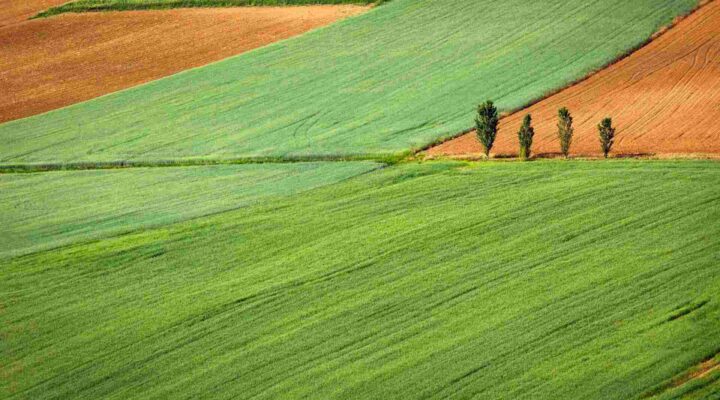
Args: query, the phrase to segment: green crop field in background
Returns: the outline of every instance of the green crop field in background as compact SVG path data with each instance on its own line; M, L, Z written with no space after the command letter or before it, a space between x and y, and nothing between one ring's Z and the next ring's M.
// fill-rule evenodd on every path
M114 11L135 10L179 8L196 7L232 7L255 6L278 6L311 5L327 4L331 5L350 4L369 4L375 2L371 0L77 0L55 7L49 9L39 14L38 17L45 17L70 12Z
M49 113L0 125L0 163L15 163L182 159L188 157L223 158L246 157L326 156L399 153L471 127L475 104L492 98L505 110L517 107L586 75L636 46L677 15L689 12L698 0L503 0L393 0L364 14L302 36L145 85Z
M105 236L178 221L237 208L278 196L285 196L336 182L378 168L379 164L368 162L338 163L255 164L245 165L180 167L35 173L31 174L0 174L0 225L3 231L3 238L0 242L0 255L15 254L64 245L80 240L97 239Z
M677 388L667 386L671 379L720 352L720 164L711 162L577 162L543 161L531 163L447 163L403 164L296 195L159 228L3 260L0 277L2 398L344 398L485 398L622 399L654 394L667 398L684 393L712 396L720 375L716 372Z

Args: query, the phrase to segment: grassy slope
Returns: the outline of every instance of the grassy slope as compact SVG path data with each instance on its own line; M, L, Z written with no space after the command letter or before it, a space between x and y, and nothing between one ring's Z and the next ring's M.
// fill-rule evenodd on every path
M171 159L187 157L244 157L395 153L424 145L440 137L460 131L470 126L475 104L491 97L504 109L514 108L580 77L640 43L675 16L692 8L697 0L554 0L529 2L525 0L394 0L365 14L303 36L212 65L47 114L0 125L0 163Z
M367 162L350 163L309 163L167 168L39 173L35 174L0 174L0 202L3 206L0 221L5 237L0 243L0 256L38 250L70 243L83 239L97 239L105 236L178 221L237 208L278 196L285 196L332 183L378 168L378 164Z
M331 5L348 4L370 4L374 2L373 0L78 0L64 4L60 6L51 8L39 14L38 17L45 17L70 12L112 11L156 9L162 9L188 7L225 7L248 6L275 6L331 4Z
M153 398L202 397L429 398L535 398L600 399L637 397L720 351L720 164L709 162L547 162L527 163L443 164L403 165L296 196L146 232L6 260L0 279L0 322L4 397Z

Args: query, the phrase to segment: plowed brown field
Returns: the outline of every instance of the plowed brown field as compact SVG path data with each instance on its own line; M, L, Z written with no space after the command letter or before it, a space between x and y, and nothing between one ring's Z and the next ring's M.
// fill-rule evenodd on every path
M42 11L54 6L57 6L68 2L68 0L0 0L0 28L5 26L24 21Z
M225 8L71 14L10 24L0 28L0 86L3 94L0 98L0 122L26 117L82 101L235 55L330 23L366 10L364 6L295 6L289 7ZM28 14L37 12L37 8Z
M559 145L555 137L558 109L564 105L569 108L575 119L575 138L571 149L573 154L592 155L601 153L596 126L603 117L611 116L618 128L618 137L613 154L720 154L720 46L720 1L714 1L696 12L634 54L584 81L519 112L502 119L493 154L517 154L517 131L525 114L532 113L536 132L534 150L536 154L559 152ZM427 150L430 156L455 156L481 153L481 147L473 132Z

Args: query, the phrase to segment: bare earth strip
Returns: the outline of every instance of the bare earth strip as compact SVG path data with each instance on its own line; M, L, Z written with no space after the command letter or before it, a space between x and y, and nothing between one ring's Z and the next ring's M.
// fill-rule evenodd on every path
M315 6L191 9L73 14L16 23L0 28L0 84L3 94L0 98L0 122L31 116L116 91L219 60L331 23L339 19L365 11L369 7L344 5L340 6Z
M720 1L714 1L682 21L675 27L634 54L584 81L519 112L502 119L494 154L517 154L517 131L525 114L529 112L533 115L536 132L534 150L538 154L558 152L559 148L555 135L558 109L566 105L574 115L576 128L572 150L573 154L592 155L599 154L600 150L596 126L603 117L610 116L618 127L618 139L613 152L619 154L720 154L720 80ZM430 149L427 153L431 156L457 156L481 153L481 147L473 132Z

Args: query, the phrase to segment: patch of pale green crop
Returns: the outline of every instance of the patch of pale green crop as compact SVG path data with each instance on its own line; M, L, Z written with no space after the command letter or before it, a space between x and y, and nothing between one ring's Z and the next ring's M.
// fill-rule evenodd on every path
M313 32L201 68L53 112L0 125L0 163L11 164L25 163L110 162L125 160L168 160L195 157L226 159L252 157L315 157L392 154L420 147L471 127L476 104L493 98L502 110L513 109L582 77L644 42L658 29L694 7L698 0L441 0L393 0L366 13Z
M152 168L37 173L29 174L0 174L0 224L3 234L0 244L0 255L17 254L64 245L81 240L95 240L105 237L243 207L279 196L286 196L340 181L376 168L379 164L368 162L332 163L254 164L241 165Z
M528 163L433 163L400 165L307 192L169 226L4 260L0 276L1 384L2 398L158 398L355 398L626 399L661 393L670 380L720 352L720 164L709 162L573 162L543 161ZM717 381L710 377L682 393L713 398Z

